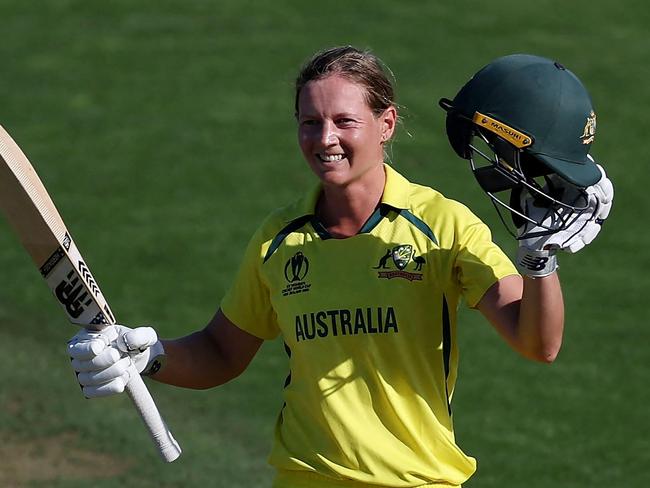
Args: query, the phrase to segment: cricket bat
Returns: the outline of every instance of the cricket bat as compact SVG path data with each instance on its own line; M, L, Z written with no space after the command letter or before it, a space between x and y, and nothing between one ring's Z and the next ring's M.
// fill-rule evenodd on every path
M24 153L5 130L0 125L0 208L13 228L72 323L94 330L99 330L116 322L112 311L70 235L54 204L40 179ZM170 463L180 456L181 449L167 427L141 377L132 364L131 379L126 388L128 394L143 420L162 458Z

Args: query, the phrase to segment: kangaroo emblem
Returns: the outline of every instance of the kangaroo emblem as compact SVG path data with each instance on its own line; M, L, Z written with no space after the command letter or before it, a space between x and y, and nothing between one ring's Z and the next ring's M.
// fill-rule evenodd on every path
M380 258L378 265L372 269L387 269L387 263L390 258L391 258L392 254L392 250L390 248L382 258Z

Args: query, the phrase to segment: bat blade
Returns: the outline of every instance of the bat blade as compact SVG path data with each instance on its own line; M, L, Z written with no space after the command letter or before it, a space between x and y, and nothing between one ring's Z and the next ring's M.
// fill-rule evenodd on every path
M39 268L58 246L66 232L64 224L49 195L29 161L6 131L0 125L0 156L2 160L0 164L0 207L26 249Z
M98 285L76 246L46 189L26 156L7 132L0 125L0 208L13 228L71 322L93 330L100 330L108 325L116 323L114 316ZM127 392L146 425L159 452L165 461L170 462L179 457L181 450L162 418L142 379L133 366L131 366L131 380L127 386Z

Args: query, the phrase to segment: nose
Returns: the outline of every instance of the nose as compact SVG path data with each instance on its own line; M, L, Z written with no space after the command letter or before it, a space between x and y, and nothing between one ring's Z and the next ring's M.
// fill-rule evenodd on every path
M338 137L335 124L331 121L327 121L322 124L321 137L321 142L324 146L328 146L336 144L338 140Z

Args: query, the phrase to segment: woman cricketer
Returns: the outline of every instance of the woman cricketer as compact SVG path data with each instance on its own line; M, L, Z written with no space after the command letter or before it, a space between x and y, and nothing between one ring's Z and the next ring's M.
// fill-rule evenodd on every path
M86 397L98 397L122 392L129 379L127 369L131 363L155 381L188 388L207 389L226 383L246 369L264 341L282 337L290 364L269 461L277 471L273 487L459 487L476 469L475 460L464 453L454 439L451 402L457 375L457 310L461 301L480 311L510 346L532 361L553 362L563 341L564 311L555 251L579 248L592 241L611 205L611 184L591 158L579 162L590 176L577 184L549 163L546 178L573 196L570 203L554 192L551 203L539 206L539 195L549 190L529 178L505 188L520 195L516 208L520 249L515 265L492 241L489 229L464 206L427 187L413 183L385 162L385 149L395 132L398 116L393 87L381 63L372 53L347 46L319 52L303 67L296 81L295 112L299 147L319 182L297 201L270 214L250 240L238 271L217 312L205 328L180 339L159 340L153 328L112 326L100 332L81 331L69 342L68 351ZM459 144L449 133L451 143L473 152L472 136L481 136L491 148L510 143L516 155L533 154L535 144L521 148L472 119L484 99L462 94L447 103L448 119L459 119L469 133ZM556 226L552 213L568 213L583 210L580 217ZM498 157L487 166L517 165ZM525 133L525 127L511 128Z

